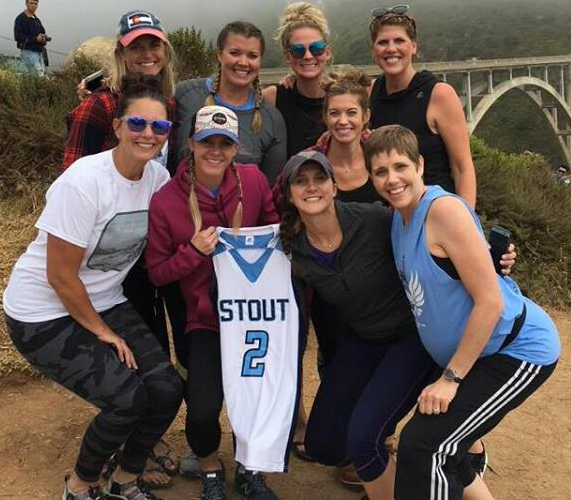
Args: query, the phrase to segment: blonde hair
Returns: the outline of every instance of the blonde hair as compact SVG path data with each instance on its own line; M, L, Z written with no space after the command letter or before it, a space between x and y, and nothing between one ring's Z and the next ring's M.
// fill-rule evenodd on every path
M293 31L299 28L313 28L318 30L321 34L326 42L329 42L330 32L326 19L321 10L314 5L308 2L295 2L287 6L282 16L274 38L279 41L283 50L287 49Z
M229 34L237 34L249 39L253 37L259 40L261 49L261 56L265 51L265 40L261 31L254 24L244 21L236 21L227 24L220 32L217 38L217 49L220 53L224 48L227 38ZM254 115L252 123L252 130L257 133L261 131L262 125L262 114L261 109L263 101L261 86L258 75L253 82L253 87L255 94L254 110ZM215 95L219 92L221 77L221 65L218 63L218 70L208 95L203 104L205 106L215 105Z
M189 182L189 194L188 203L191 217L194 227L194 233L191 238L191 239L201 230L202 224L202 217L194 185L196 181L196 168L193 155L190 156L188 170ZM232 227L235 233L239 230L242 225L243 213L243 206L242 202L243 196L243 191L242 182L237 169L236 165L233 161L229 168L231 169L236 179L239 191L238 203L232 218Z
M329 100L332 96L349 94L357 96L363 112L366 112L369 107L369 103L368 88L371 83L371 79L365 72L358 70L352 70L344 73L336 72L338 73L331 72L325 77L322 83L322 87L325 93L323 108L323 113L325 117L329 106Z
M112 92L117 93L120 91L121 84L123 77L129 73L124 56L125 47L118 40L116 44L110 68L109 76L106 80ZM165 63L158 75L161 81L163 94L167 97L171 97L174 95L175 81L174 67L175 57L175 52L170 42L160 40L165 46L166 58Z

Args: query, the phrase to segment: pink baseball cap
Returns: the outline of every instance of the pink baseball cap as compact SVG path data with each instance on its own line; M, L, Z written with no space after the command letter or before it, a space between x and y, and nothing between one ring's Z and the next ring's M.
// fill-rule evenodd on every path
M126 47L134 40L138 37L144 35L152 35L166 42L168 41L166 34L159 19L150 12L139 10L128 12L122 16L119 25L119 40L122 45Z

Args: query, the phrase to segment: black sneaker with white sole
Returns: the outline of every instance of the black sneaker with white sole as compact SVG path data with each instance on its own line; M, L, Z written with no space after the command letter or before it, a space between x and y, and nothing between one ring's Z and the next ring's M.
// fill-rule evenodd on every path
M278 500L277 495L267 486L265 476L262 472L244 471L239 471L240 467L237 467L235 477L235 486L237 490L242 496L248 500Z
M203 486L203 490L201 496L201 500L225 500L224 485L225 475L223 467L222 469L215 471L202 473L201 479Z

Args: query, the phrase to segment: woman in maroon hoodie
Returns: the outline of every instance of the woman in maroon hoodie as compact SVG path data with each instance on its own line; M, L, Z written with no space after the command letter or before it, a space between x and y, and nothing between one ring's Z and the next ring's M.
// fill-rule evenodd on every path
M191 156L181 163L175 176L151 200L146 260L150 278L157 287L177 282L186 308L186 352L177 351L178 359L187 369L186 401L187 405L186 432L188 443L200 459L204 491L202 499L223 499L223 473L218 455L221 434L219 418L223 400L219 329L217 313L210 297L214 274L212 254L218 239L215 226L240 228L269 224L278 222L278 216L273 205L272 194L265 176L255 165L235 164L234 158L238 151L238 121L234 112L221 106L206 106L198 111L190 140ZM237 487L262 494L264 498L276 498L265 484L263 475L240 469L236 477Z

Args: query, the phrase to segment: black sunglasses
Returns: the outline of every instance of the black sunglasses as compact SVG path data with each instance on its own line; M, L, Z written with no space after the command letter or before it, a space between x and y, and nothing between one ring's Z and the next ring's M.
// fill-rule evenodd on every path
M398 15L402 15L406 13L409 9L409 5L397 5L392 7L384 8L380 7L372 10L371 13L372 16L378 18L390 13Z
M122 118L126 123L130 131L139 133L144 131L147 125L150 125L152 132L157 135L164 135L168 134L172 126L172 122L168 120L162 120L160 119L148 121L143 117L139 116L131 115Z
M300 59L304 57L308 49L312 56L317 57L323 55L328 45L324 40L318 40L312 42L307 46L301 43L297 44L292 44L288 46L286 50L292 57L296 59Z

